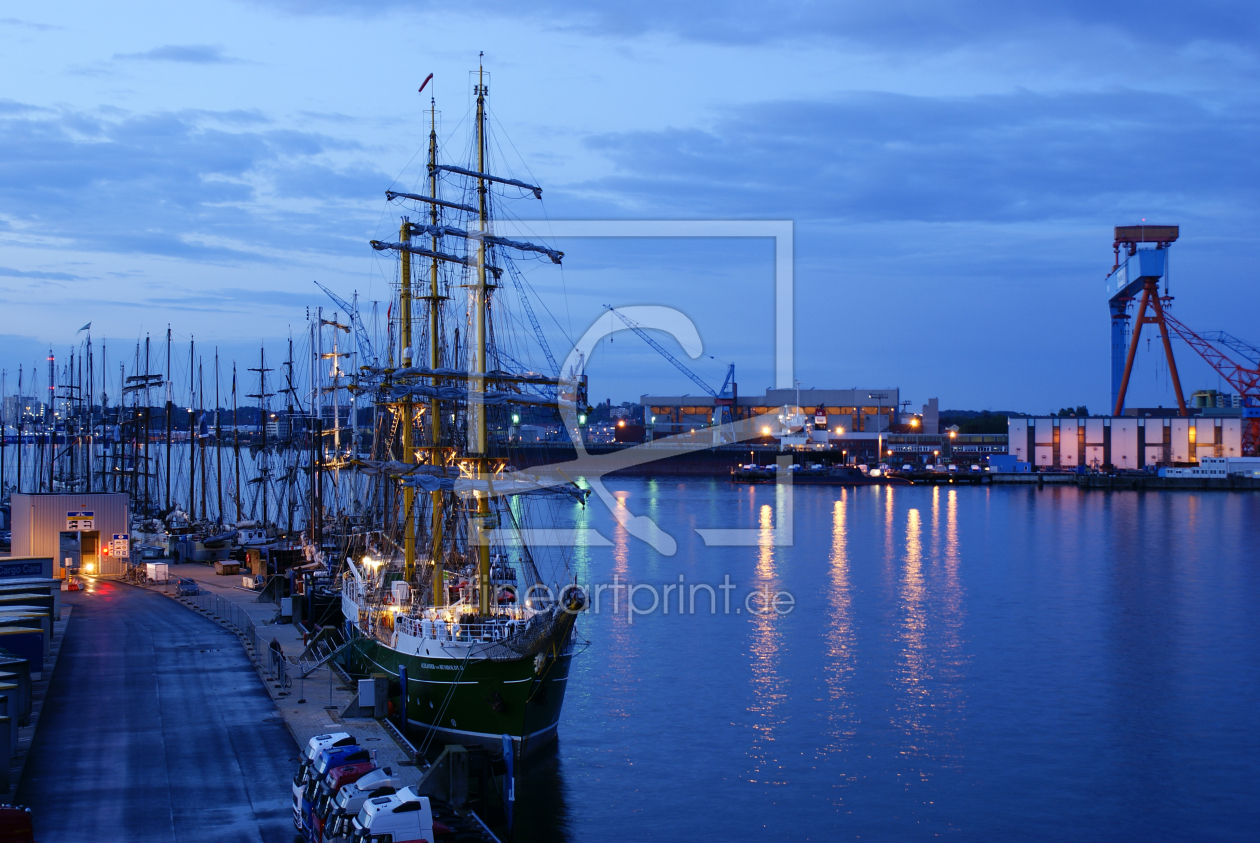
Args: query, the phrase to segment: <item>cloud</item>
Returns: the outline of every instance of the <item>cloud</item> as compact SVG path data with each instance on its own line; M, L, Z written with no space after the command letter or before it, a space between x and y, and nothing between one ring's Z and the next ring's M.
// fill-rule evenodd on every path
M1260 20L1258 10L1223 0L1187 4L1173 0L1124 0L1103 4L1082 0L1067 0L1053 4L1024 4L995 0L958 0L943 4L926 4L918 0L889 0L876 4L854 0L802 0L792 3L766 3L759 0L699 0L689 3L649 0L633 3L574 4L565 0L542 0L527 4L505 0L488 0L478 5L478 14L524 19L542 27L614 38L663 35L693 42L733 45L780 43L842 43L886 49L952 49L958 46L1043 38L1049 30L1104 31L1116 39L1134 43L1189 45L1202 40L1237 45L1254 55ZM450 11L450 5L430 0L254 0L259 4L303 15L370 15L403 9L423 15Z
M12 277L42 280L53 280L70 281L79 280L80 276L70 274L61 272L29 271L20 270L13 268L0 266L0 277Z
M358 144L320 133L277 128L252 113L195 111L134 114L116 111L28 110L15 106L0 110L0 203L5 217L27 242L118 253L183 257L212 262L271 261L301 239L303 251L336 254L352 247L345 239L346 223L369 230L373 216L362 208L378 203L391 178L364 161L356 163Z
M163 61L196 64L229 64L240 63L241 60L226 56L222 47L207 45L164 45L142 52L122 54L114 54L113 59L121 60Z
M1260 167L1248 151L1260 145L1260 111L1250 102L1219 103L1183 96L1134 91L1048 95L1019 91L1010 94L949 98L920 97L882 93L854 93L823 101L780 101L730 109L708 129L677 129L596 135L587 139L588 147L607 156L616 169L613 175L568 187L569 194L602 197L630 211L658 214L683 206L691 213L861 220L979 221L992 222L1083 218L1100 212L1214 204L1251 208L1260 197Z
M63 27L53 25L27 21L14 18L0 18L0 25L4 25L30 29L41 31L50 31L63 29Z

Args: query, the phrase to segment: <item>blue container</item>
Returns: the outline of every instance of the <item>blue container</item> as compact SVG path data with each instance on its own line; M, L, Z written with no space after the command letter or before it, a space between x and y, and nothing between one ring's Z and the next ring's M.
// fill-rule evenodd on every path
M44 653L43 629L34 628L8 627L0 629L0 647L17 657L28 661L32 680L42 679L42 673Z

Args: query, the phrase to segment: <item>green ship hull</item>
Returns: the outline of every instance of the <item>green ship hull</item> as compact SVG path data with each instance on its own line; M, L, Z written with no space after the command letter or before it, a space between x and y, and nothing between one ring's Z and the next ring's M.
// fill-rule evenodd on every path
M480 745L495 749L502 748L502 735L511 735L520 756L528 755L554 741L567 687L572 656L571 647L549 648L537 655L502 661L474 656L470 659L403 653L373 638L360 638L347 655L345 666L352 675L363 677L384 673L390 678L390 714L396 717L402 705L399 677L404 667L407 680L406 717L408 737L417 745L431 735L435 745L453 744Z

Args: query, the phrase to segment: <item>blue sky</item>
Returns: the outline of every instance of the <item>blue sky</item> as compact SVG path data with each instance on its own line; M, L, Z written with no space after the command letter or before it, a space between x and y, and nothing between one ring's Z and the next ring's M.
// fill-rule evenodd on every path
M258 342L303 329L307 304L329 306L310 281L384 300L393 268L365 245L398 225L382 191L416 183L428 128L418 82L433 71L443 136L461 149L477 52L485 50L503 166L544 186L544 204L513 211L556 218L792 219L796 224L796 370L804 386L899 386L916 404L937 395L946 407L1047 411L1069 403L1103 408L1109 389L1107 316L1102 281L1111 264L1111 226L1145 220L1183 226L1172 262L1176 314L1189 325L1259 340L1260 297L1251 260L1257 227L1257 14L1243 4L1061 3L1051 9L1007 3L800 3L476 4L476 16L451 4L273 2L0 4L0 355L9 370L67 350L82 323L121 347L166 328L244 361ZM726 361L736 361L742 393L760 392L771 380L772 251L767 241L576 241L564 242L565 268L529 271L554 346L581 332L606 304L673 304L693 316L707 345L696 371L720 383ZM597 351L590 370L595 398L634 399L642 392L693 392L692 385L628 334ZM1173 401L1153 354L1141 353L1130 405ZM1219 386L1215 373L1177 346L1186 389Z

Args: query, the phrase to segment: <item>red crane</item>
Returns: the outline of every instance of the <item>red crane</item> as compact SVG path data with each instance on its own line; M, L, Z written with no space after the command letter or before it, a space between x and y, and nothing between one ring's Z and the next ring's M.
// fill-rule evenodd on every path
M1260 417L1248 414L1248 409L1254 410L1256 405L1260 405L1260 369L1247 367L1238 363L1209 342L1177 320L1164 308L1162 315L1167 328L1183 340L1194 350L1236 390L1244 406L1244 421L1242 453L1248 456L1260 455Z

